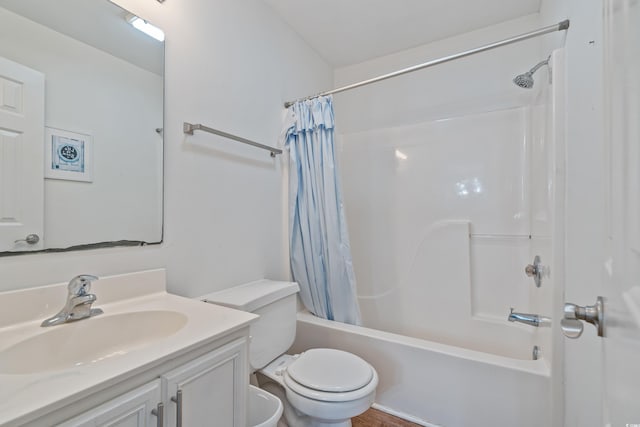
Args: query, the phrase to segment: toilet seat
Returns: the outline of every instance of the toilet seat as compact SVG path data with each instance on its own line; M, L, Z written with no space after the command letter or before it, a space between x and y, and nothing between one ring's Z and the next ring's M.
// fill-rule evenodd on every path
M341 393L337 392L324 392L307 388L297 383L291 379L287 372L284 373L284 385L287 391L293 392L303 397L317 401L332 402L346 402L360 399L374 392L377 386L378 380L377 375L374 370L374 375L372 381L364 387L354 391Z
M291 379L305 387L324 392L347 392L359 389L371 382L373 373L370 365L359 357L347 352L333 349L320 348L309 350L303 353L292 363L286 368Z
M366 361L350 353L332 349L312 349L303 353L289 364L283 373L285 387L298 394L310 399L328 402L343 402L356 400L368 395L376 388L378 381L377 373Z

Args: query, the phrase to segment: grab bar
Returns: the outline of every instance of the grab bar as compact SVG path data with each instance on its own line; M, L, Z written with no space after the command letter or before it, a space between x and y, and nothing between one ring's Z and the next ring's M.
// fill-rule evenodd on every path
M200 130L230 139L259 148L270 151L270 156L274 157L278 154L282 154L282 150L262 144L256 142L248 139L244 138L225 132L205 126L201 124L192 124L185 122L183 124L183 132L192 136L195 130Z

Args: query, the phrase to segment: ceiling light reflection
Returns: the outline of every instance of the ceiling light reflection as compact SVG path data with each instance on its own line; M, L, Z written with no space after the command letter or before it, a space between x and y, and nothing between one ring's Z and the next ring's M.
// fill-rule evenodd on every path
M164 41L165 37L164 32L160 29L149 23L141 18L137 16L129 13L126 17L127 22L140 31L159 41Z

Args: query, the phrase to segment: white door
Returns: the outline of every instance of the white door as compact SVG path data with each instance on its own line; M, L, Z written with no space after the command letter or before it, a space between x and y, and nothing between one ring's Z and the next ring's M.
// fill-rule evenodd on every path
M610 172L609 259L604 261L607 272L603 285L603 295L606 299L606 335L603 341L603 404L604 426L640 426L640 80L640 3L636 0L606 0L605 5L605 112L606 134L610 149L611 164Z
M606 220L601 224L591 224L595 228L607 228L601 277L593 277L590 282L580 284L580 289L568 289L566 293L592 299L585 301L570 301L584 305L592 305L600 294L604 299L604 338L597 337L593 326L584 323L585 332L578 342L566 341L565 346L565 368L573 372L567 376L565 386L566 405L565 423L566 427L583 426L640 427L640 2L636 0L604 0L604 33L603 37L604 83L603 115L605 126L606 168ZM583 230L588 234L594 230ZM584 295L592 292L590 298Z
M0 57L0 251L27 250L43 249L44 183L44 75L37 71Z

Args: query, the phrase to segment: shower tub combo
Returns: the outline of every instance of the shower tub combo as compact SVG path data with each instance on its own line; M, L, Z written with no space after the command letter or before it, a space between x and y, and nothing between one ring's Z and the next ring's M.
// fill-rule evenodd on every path
M292 351L297 352L316 347L338 348L359 355L375 367L380 377L375 407L425 426L468 427L520 426L533 427L553 425L560 410L557 374L559 355L552 345L556 330L546 325L537 327L506 321L511 309L552 318L553 302L559 295L553 276L544 277L541 288L524 274L524 268L538 254L544 266L554 269L552 243L556 180L561 167L555 164L560 147L560 120L563 66L561 49L553 53L548 67L537 66L536 85L528 104L517 104L451 117L381 129L376 128L340 135L340 161L346 209L363 326L354 326L320 319L305 311L298 313L297 335ZM544 78L551 69L553 79Z

